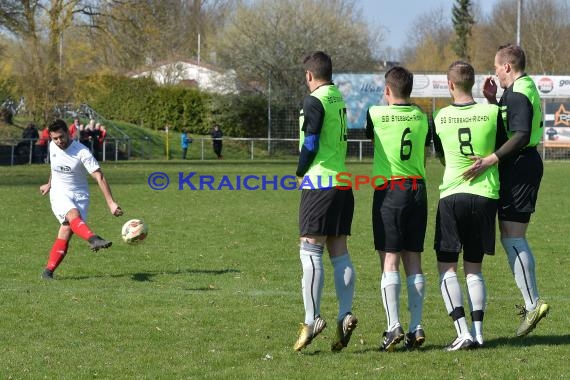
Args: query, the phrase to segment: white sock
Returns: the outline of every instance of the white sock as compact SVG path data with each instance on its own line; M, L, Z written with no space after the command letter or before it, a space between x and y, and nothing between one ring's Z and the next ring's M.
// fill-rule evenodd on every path
M410 313L410 320L409 331L412 332L421 324L423 309L425 282L425 277L422 273L408 276L406 280L407 284L408 304L408 309Z
M300 258L303 272L302 281L302 290L305 312L305 324L313 326L316 316L320 315L320 308L322 292L324 285L324 273L322 259L324 247L316 244L312 244L302 240L300 250Z
M337 298L339 303L339 312L337 317L337 321L341 321L347 313L351 313L354 294L356 276L348 251L345 254L331 258L331 262L333 266L334 280Z
M462 294L457 277L456 272L446 272L440 275L440 288L448 314L452 317L457 334L458 338L459 337L467 333L469 333L464 311Z
M395 326L400 324L399 315L399 298L401 286L400 276L400 272L383 272L380 285L381 287L381 292L384 308L386 313L388 330L391 331Z
M502 238L501 242L507 254L510 267L515 278L515 281L522 295L525 302L525 307L529 312L535 309L539 297L536 283L535 268L535 262L534 257L526 239L524 238Z
M471 312L472 322L472 328L471 332L473 337L482 336L484 311L486 307L486 287L482 273L475 274L468 274L466 277L468 301Z

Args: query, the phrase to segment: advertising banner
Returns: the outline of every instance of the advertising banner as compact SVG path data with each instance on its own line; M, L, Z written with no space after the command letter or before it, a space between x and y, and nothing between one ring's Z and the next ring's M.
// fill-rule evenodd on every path
M570 76L541 76L531 75L531 77L536 84L542 98L566 98L570 97Z
M561 102L550 101L546 102L544 120L544 140L547 145L554 146L558 144L566 144L570 143L570 102Z
M337 86L343 95L347 107L348 127L350 129L366 128L366 115L369 108L374 105L383 104L383 97L385 85L384 78L384 73L379 74L343 74L333 75L333 81Z
M383 95L385 85L384 80L384 72L376 74L351 74L345 73L333 75L333 80L343 95L347 104L347 109L349 128L365 128L367 111L370 106L384 104ZM446 74L415 74L411 98L450 98ZM570 76L530 75L536 84L542 99L570 98ZM473 96L477 99L484 99L483 90L484 81L490 75L476 75L473 90ZM503 91L497 82L498 87L497 98L499 99ZM561 120L567 120L566 112L561 110ZM563 127L553 125L554 129ZM570 110L566 103L565 110Z

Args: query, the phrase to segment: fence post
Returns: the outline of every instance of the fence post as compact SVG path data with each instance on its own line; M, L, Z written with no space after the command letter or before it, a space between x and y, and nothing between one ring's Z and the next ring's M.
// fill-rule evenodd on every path
M102 161L105 162L106 160L106 140L103 140L103 146L102 157Z
M363 146L362 144L362 140L360 140L359 143L359 161L362 161L362 150Z
M542 139L541 137L542 143L542 159L545 160L546 160L546 156L545 139L544 140L545 136L544 132L545 130L543 127ZM547 100L543 99L542 107L543 113L546 109L546 101Z
M32 164L33 160L33 142L35 141L31 140L28 142L30 143L29 152L29 164Z
M152 159L152 145L149 137L147 136L145 136L146 144L147 149L148 147L148 159Z
M201 141L201 160L204 160L204 138L202 138Z
M253 160L254 160L254 141L252 138L251 143L251 154L250 159Z
M270 70L268 77L268 100L267 129L267 148L268 156L271 156L271 86L271 72Z

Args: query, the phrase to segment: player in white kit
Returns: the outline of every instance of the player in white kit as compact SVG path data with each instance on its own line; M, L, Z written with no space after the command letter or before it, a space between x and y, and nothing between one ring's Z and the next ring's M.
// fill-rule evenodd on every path
M49 157L51 165L51 172L49 182L39 187L42 195L50 194L50 200L52 211L60 223L57 238L52 247L46 267L41 275L43 279L53 279L53 273L65 257L71 237L75 234L88 242L92 251L110 247L113 242L105 240L93 232L86 223L90 197L87 179L87 174L91 175L97 182L111 213L115 216L120 216L124 213L113 198L110 187L105 178L98 163L87 147L76 141L70 139L67 125L63 120L57 119L47 127L51 140L49 147Z

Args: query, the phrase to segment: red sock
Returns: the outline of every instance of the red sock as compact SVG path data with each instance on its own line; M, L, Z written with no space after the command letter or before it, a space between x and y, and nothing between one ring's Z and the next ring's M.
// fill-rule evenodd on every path
M68 246L68 241L63 239L56 239L51 249L49 259L46 268L52 271L54 271L58 266L64 258L67 252Z
M78 236L85 240L87 240L91 237L95 235L90 229L86 223L79 217L77 217L69 222L70 224L71 230Z

